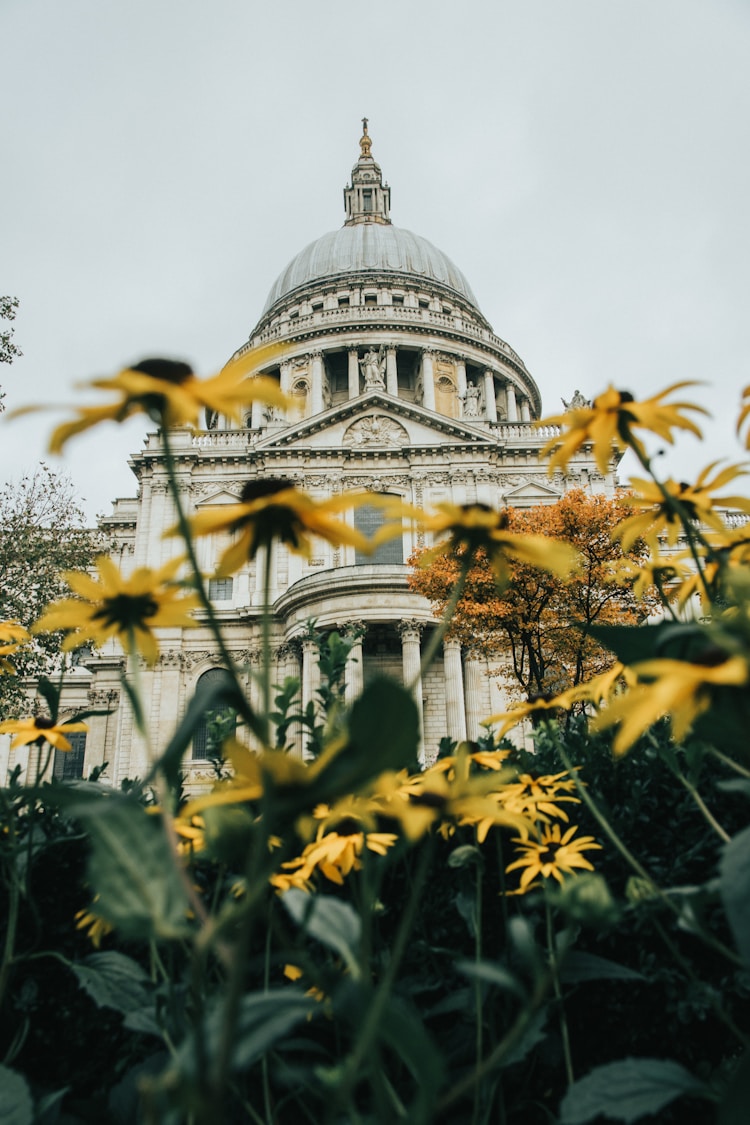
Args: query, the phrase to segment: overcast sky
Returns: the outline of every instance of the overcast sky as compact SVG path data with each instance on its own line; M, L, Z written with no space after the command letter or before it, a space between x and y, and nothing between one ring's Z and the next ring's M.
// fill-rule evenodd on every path
M375 157L392 189L392 219L441 247L465 273L493 329L519 352L541 389L545 412L554 414L577 387L591 397L611 382L642 397L682 378L708 381L698 396L716 415L704 450L688 436L670 471L689 479L710 459L742 456L733 431L740 391L750 380L750 155L750 2L743 0L381 0L378 5L329 0L0 0L4 169L0 178L0 291L21 299L15 338L25 356L0 372L8 406L70 400L74 382L108 374L151 353L187 358L200 373L213 374L249 336L277 274L303 245L344 222L342 190L357 157L362 115L368 115ZM136 488L126 457L139 446L146 426L139 421L99 430L71 444L64 460L92 516ZM0 482L41 460L54 415L0 423Z

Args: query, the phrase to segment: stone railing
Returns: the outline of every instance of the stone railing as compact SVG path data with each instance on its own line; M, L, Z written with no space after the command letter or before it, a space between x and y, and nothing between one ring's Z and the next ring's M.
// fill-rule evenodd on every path
M490 423L490 432L500 442L511 442L518 441L535 443L549 440L560 435L561 427L554 425L546 425L538 426L531 422Z

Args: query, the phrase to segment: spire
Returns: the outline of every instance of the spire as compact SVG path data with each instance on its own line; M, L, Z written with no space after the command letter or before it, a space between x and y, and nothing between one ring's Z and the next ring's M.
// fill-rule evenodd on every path
M374 222L384 224L390 224L389 208L390 204L390 189L387 184L383 184L381 169L371 155L372 142L368 130L368 117L362 117L363 133L359 143L360 147L360 156L352 171L351 183L344 190L344 198L346 214L345 225Z

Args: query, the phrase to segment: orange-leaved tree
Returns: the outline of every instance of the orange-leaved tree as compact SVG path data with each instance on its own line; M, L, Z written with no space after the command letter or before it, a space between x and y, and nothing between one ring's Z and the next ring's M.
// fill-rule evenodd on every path
M573 489L554 504L544 504L528 509L508 509L509 531L547 535L571 543L582 557L580 572L564 580L523 563L510 563L511 582L500 596L485 555L478 553L447 634L490 658L504 658L502 676L520 686L527 698L556 693L581 682L611 666L616 658L593 639L589 628L595 624L636 624L654 611L660 603L655 588L637 600L632 589L638 566L648 558L648 547L640 540L626 554L610 534L615 525L633 512L618 500ZM455 555L439 555L427 566L420 565L427 551L421 549L411 556L410 587L432 601L436 616L441 616L453 590L459 571L459 562ZM630 568L631 578L623 578L622 563L626 558L637 565Z

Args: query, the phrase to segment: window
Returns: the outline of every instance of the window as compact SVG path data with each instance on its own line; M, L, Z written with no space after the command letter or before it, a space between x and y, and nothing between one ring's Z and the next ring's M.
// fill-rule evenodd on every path
M373 208L373 195L372 190L365 189L362 194L363 200L363 210L366 212L372 212Z
M221 578L209 579L209 588L208 590L209 598L214 601L228 601L232 599L233 591L233 580L230 576L229 578Z
M404 296L399 294L392 294L392 305L403 306L404 304Z
M317 301L312 303L312 309L313 313L322 311L324 306L323 301Z
M357 565L367 564L386 565L403 563L403 542L401 537L395 537L384 542L374 553L370 555L355 549L355 561ZM365 504L354 510L354 527L369 538L385 523L385 514L381 508Z
M418 301L419 309L429 309L429 301L421 298Z
M364 301L365 306L377 306L377 295L368 293L369 294L365 294Z
M350 300L349 296L338 297L338 305L341 309L341 307L348 307L350 304Z
M71 745L71 751L55 750L55 754L53 766L53 775L56 780L66 781L83 778L86 741L86 732L74 732L66 736Z
M193 738L192 753L192 760L202 760L219 755L223 741L234 732L236 724L236 713L234 708L225 705L207 709L196 727ZM202 689L219 687L222 683L232 684L232 678L225 669L218 668L208 670L199 679L196 688L196 697Z

